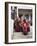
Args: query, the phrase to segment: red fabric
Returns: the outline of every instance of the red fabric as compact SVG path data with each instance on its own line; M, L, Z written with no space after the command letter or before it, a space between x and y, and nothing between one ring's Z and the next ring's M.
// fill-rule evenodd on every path
M23 31L25 32L29 32L30 30L29 24L28 23L24 23L23 26Z
M29 32L30 30L29 23L25 22L21 24L21 26L23 30L23 32ZM18 25L17 25L15 29L16 32L20 32L20 29Z
M15 29L16 32L20 32L18 25Z

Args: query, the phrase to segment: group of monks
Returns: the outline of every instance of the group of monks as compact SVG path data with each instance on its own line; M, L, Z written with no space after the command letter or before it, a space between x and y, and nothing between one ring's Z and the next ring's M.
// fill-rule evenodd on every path
M14 22L14 26L15 32L23 32L23 34L28 34L29 31L30 33L30 26L29 22L25 21L27 20L22 18L24 16L20 15L18 19L18 16L17 18Z

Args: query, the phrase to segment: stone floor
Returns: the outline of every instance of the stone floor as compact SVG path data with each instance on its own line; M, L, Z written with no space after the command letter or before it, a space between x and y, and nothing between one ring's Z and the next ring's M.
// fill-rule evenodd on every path
M30 32L29 31L27 35L25 35L21 32L14 32L13 39L27 39L32 38L32 29L31 27Z

